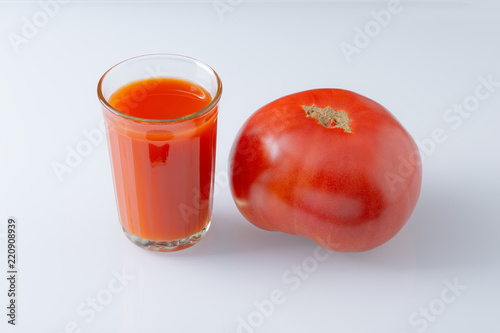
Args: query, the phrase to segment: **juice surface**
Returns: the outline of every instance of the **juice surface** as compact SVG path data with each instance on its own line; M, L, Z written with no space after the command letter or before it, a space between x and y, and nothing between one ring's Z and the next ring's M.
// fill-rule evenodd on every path
M144 239L159 241L163 240L168 241L181 239L192 235L202 230L210 222L212 206L212 187L215 159L217 108L189 120L161 123L146 123L123 118L115 115L107 114L109 141L120 217L123 227L130 233ZM109 104L120 112L143 119L174 119L197 112L210 103L212 98L208 92L198 85L191 82L172 78L154 78L131 83L121 88L110 97Z
M119 111L135 117L147 119L173 119L183 117L200 110L211 102L211 97L209 93L200 86L191 82L184 80L172 78L153 78L134 82L121 88L111 96L109 104Z

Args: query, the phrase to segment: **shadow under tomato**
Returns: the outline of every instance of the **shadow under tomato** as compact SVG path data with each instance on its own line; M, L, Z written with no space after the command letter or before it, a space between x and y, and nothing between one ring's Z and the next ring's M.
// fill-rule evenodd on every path
M498 204L494 202L496 197L487 193L499 191L486 184L478 184L472 187L464 183L449 185L445 184L437 184L431 187L424 188L421 194L419 203L407 228L411 234L413 239L418 266L422 269L447 268L453 269L482 267L498 262L498 237L500 229L495 211Z
M432 271L450 271L452 275L457 271L484 268L498 263L498 237L500 230L497 216L495 219L495 197L486 193L499 191L492 188L488 189L483 186L472 187L465 185L446 186L446 184L436 184L432 186L423 187L417 207L403 229L388 242L377 248L366 252L343 254L348 255L351 262L363 265L367 267L380 267L395 270Z
M458 271L475 269L487 267L498 263L498 237L500 230L497 217L495 217L496 197L487 193L499 192L487 185L468 186L464 183L450 185L437 183L432 185L423 187L418 204L410 219L400 232L392 239L378 248L370 251L353 255L354 260L366 265L389 267L406 266L403 259L414 262L414 269L418 271L449 271L453 274Z
M366 252L350 253L331 252L335 259L357 265L400 271L450 270L476 268L498 263L498 235L500 231L498 219L494 219L495 197L484 193L484 188L452 188L441 184L439 185L423 187L418 204L411 218L399 233L388 242L377 248ZM246 220L234 207L224 211L215 209L211 228L200 242L191 248L181 251L177 255L193 257L208 256L241 255L243 259L248 255L255 255L265 257L271 254L293 252L301 255L310 253L316 247L316 243L304 237L276 232L270 232L256 227ZM494 192L492 187L489 191Z

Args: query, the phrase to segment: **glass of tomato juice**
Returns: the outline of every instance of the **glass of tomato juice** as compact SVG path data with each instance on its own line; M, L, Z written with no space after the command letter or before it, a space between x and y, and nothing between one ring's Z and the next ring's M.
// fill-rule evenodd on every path
M222 91L222 83L216 72L207 65L195 59L179 55L165 54L151 54L128 59L114 66L103 75L98 84L98 97L101 103L105 120L119 216L125 235L138 246L149 250L165 252L181 250L197 243L207 231L211 222L212 213L218 106Z

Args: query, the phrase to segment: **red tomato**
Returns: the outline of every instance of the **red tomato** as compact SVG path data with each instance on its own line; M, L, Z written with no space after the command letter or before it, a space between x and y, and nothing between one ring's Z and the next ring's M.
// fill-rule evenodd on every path
M234 200L239 210L251 223L263 229L305 236L327 249L337 251L364 251L372 249L388 241L403 227L415 208L420 192L422 177L420 154L414 140L392 114L381 105L365 97L350 91L337 89L316 89L285 96L262 107L249 118L240 131L233 145L230 158L231 188ZM306 115L306 109L313 114Z

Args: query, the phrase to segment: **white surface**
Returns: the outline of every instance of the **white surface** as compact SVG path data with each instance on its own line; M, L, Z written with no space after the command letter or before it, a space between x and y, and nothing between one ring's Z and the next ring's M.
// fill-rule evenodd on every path
M219 16L212 2L130 3L115 1L64 3L16 53L8 39L9 33L21 34L24 17L29 20L41 10L39 2L0 2L0 278L6 273L6 228L8 216L16 216L19 226L18 318L16 327L6 324L7 279L0 279L0 332L286 332L496 332L500 330L500 176L499 86L459 123L443 119L448 109L474 95L480 76L500 83L499 47L500 11L499 3L415 2L401 4L402 9L349 63L340 48L342 42L353 44L356 26L362 29L373 20L370 12L388 8L387 3L223 2L232 8ZM439 128L446 137L425 155L423 188L418 206L405 228L388 244L367 253L330 253L325 261L314 260L316 244L304 238L259 230L242 218L232 200L225 178L230 147L239 127L257 108L285 94L320 87L338 87L356 91L385 105L421 143ZM221 76L225 88L220 108L217 165L218 187L211 230L198 245L179 253L161 254L140 250L126 239L119 226L106 144L100 141L72 172L57 178L51 164L64 161L68 147L75 149L85 138L83 132L98 129L102 118L95 85L103 72L117 62L136 55L158 52L176 53L195 57L211 65ZM124 271L134 279L118 290L114 275ZM267 304L276 297L279 303L265 315L260 314L255 302ZM105 305L94 310L87 304L97 296ZM466 290L450 290L449 283L466 286ZM295 270L304 264L309 271L307 276ZM241 319L256 326L241 327ZM431 307L427 320L421 312Z

